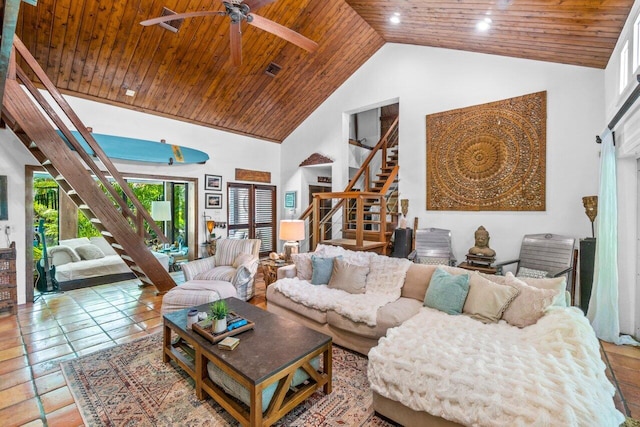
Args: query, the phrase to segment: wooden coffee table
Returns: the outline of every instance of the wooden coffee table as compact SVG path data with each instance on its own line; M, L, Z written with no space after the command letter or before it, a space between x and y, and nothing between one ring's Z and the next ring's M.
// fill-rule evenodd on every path
M322 386L326 395L332 392L332 338L293 321L268 312L236 298L227 298L231 310L256 323L254 329L239 334L240 344L232 351L222 350L199 334L185 327L187 309L164 314L164 327L163 361L168 362L172 359L194 379L197 398L204 399L208 394L243 425L258 426L270 426ZM249 391L250 403L248 407L228 395L209 378L206 367L209 360ZM266 411L262 413L262 390L274 383L278 384L270 404ZM304 369L309 376L308 381L292 390L289 385L294 374L298 368ZM320 354L323 358L322 367L317 371L309 362ZM199 311L207 311L209 304L198 306ZM180 338L176 343L171 339L172 332Z

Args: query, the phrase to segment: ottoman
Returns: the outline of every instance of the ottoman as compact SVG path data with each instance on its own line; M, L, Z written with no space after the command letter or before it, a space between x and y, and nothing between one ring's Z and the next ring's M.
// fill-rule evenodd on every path
M237 292L235 287L229 282L218 280L190 280L169 290L163 297L161 312L163 314L203 304L230 297L237 297Z

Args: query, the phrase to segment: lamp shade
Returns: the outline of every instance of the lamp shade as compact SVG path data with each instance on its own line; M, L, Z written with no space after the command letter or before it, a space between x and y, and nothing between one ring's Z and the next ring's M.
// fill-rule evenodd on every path
M151 204L151 217L156 221L167 221L171 220L171 201L153 201Z
M293 241L299 241L305 239L305 232L304 221L300 220L280 220L280 227L279 236L280 240Z

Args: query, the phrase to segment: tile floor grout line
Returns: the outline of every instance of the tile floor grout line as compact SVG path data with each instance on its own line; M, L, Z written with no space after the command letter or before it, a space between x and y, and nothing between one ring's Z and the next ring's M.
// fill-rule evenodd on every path
M42 399L42 395L37 389L35 373L33 367L33 365L30 361L28 357L28 350L27 346L22 329L22 325L19 318L16 315L16 319L20 333L20 337L22 341L25 353L24 357L26 357L29 368L30 376L30 381L32 384L35 394L35 402L39 412L40 416L39 420L43 423L43 427L47 427L48 425L46 417L46 413ZM35 419L31 420L27 422L29 423L37 420ZM20 403L19 401L16 405Z

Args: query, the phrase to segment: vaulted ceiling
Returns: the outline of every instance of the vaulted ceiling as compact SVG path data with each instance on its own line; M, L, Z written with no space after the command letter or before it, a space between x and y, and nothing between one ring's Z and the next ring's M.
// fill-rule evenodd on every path
M139 22L161 15L164 6L176 12L224 10L221 0L37 0L37 7L22 3L16 32L62 92L99 101L277 142L281 142L333 92L386 42L404 43L494 54L600 68L605 68L634 0L318 0L251 0L258 8L252 12L290 28L317 42L319 47L313 54L244 22L242 26L242 65L234 66L230 58L228 17L212 16L185 19L176 34L159 26L143 27ZM282 68L275 77L264 72L272 62ZM483 20L492 27L482 33L475 26ZM400 23L395 25L388 20L395 14Z

